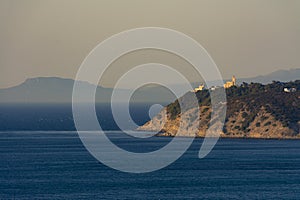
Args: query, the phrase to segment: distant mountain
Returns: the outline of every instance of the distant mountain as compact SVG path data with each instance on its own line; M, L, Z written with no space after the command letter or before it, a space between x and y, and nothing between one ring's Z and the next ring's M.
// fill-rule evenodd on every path
M75 80L55 77L39 77L27 79L24 83L17 86L5 89L0 89L0 103L70 103L72 100L72 93L74 81ZM158 86L147 86L136 91L133 96L131 102L140 103L161 103L165 105L174 101L177 98L168 89ZM288 70L281 70L273 72L269 74L250 78L237 78L238 85L244 82L251 83L249 82L266 83L270 83L274 80L279 81L290 81L299 79L300 75L300 69L292 69ZM96 102L101 103L105 103L110 102L112 92L112 88L105 88L97 85ZM79 82L82 84L88 89L93 87L87 82ZM121 89L117 90L122 94L129 92L129 90ZM177 84L175 88L184 88L184 85ZM192 83L193 87L196 87L200 83ZM122 102L123 98L118 101ZM210 83L213 85L213 81Z
M72 92L73 88L74 80L55 77L40 77L28 79L23 83L17 86L5 89L0 89L0 103L68 103L72 102ZM144 87L135 92L132 98L131 102L140 103L169 103L175 100L174 95L169 91L162 87ZM110 102L111 96L113 89L111 88L105 88L97 85L96 96L96 103L105 103ZM87 82L78 82L84 86L87 90L93 88L93 85ZM120 94L122 95L130 91L129 90L121 89L117 89ZM119 102L123 102L120 98Z
M74 80L70 79L66 79L54 77L40 77L28 79L23 83L17 86L5 89L0 89L0 102L19 103L61 103L71 102L72 96L72 91ZM98 90L101 90L102 93L110 94L110 89L103 88L98 86ZM84 86L88 88L92 88L92 85L86 82L81 82Z
M266 75L264 75L248 78L242 78L237 80L240 85L243 82L252 83L250 82L256 83L260 83L265 84L270 83L273 81L280 81L284 82L293 81L299 79L300 75L300 68L296 68L298 69L280 70L276 71Z
M253 82L254 83L260 83L265 84L272 83L272 81L276 81L287 82L297 80L299 80L300 74L300 68L296 68L298 69L281 70L275 71L271 73L264 75L257 76L248 78L243 78L237 77L237 84L239 85L243 83L244 82L249 83ZM218 81L212 80L210 80L205 83L204 80L199 80L199 82L193 82L191 85L194 87L198 87L200 83L201 84L203 83L206 85L215 85L215 87L218 83ZM184 85L180 84L174 85L179 88L182 87L183 89ZM224 82L229 81L231 81L231 79L225 79Z

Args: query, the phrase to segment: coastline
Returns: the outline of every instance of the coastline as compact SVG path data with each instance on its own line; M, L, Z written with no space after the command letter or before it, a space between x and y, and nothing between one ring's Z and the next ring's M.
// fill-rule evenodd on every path
M292 137L289 136L285 137L261 137L243 136L224 136L224 134L220 135L219 139L247 139L264 140L300 140L300 136ZM172 138L172 137L189 138L193 136L185 135L180 135L176 136L170 134L166 135L165 133L167 132L160 132L153 135L156 137L168 137ZM198 136L200 135L193 137L195 138L200 138L204 139L206 137L204 136ZM150 132L156 132L154 131L147 131ZM137 130L138 132L142 130ZM145 131L144 129L143 131Z

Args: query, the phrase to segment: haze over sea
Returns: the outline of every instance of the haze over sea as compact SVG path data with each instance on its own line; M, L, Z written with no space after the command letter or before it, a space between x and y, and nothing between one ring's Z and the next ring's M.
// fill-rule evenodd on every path
M272 140L250 139L220 139L211 153L205 159L199 159L197 155L203 139L197 138L187 152L173 164L161 170L144 174L133 174L120 172L103 165L89 154L81 142L76 132L71 131L73 126L71 118L70 106L66 105L55 106L51 105L36 106L28 105L10 106L6 105L1 108L1 119L5 119L0 137L0 199L230 199L297 199L300 195L300 145L299 140ZM113 142L122 148L135 152L148 152L158 149L168 143L173 138L163 137L152 137L148 139L134 139L116 130L116 126L107 112L104 121L99 114L99 121L108 130L107 134ZM132 106L132 112L141 115L133 115L138 124L142 124L149 119L147 106ZM103 112L107 111L105 105L96 109ZM48 131L35 130L37 123L40 129L47 129ZM70 130L59 131L63 127Z

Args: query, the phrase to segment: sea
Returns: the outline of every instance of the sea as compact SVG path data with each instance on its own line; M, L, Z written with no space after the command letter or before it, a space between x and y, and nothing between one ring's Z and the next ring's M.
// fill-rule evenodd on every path
M204 139L196 138L188 150L180 158L170 165L158 171L137 174L123 172L107 167L92 156L84 146L75 130L59 130L68 115L58 114L64 117L57 121L58 125L51 130L56 119L54 109L47 108L49 114L44 110L42 115L27 107L14 112L6 106L1 109L1 116L7 119L6 125L0 124L3 128L0 133L0 199L66 199L70 200L79 199L299 199L300 195L300 140L250 139L219 139L213 150L203 159L198 159L198 152ZM161 148L173 139L169 137L152 137L145 139L133 139L120 130L107 130L106 133L114 143L125 149L134 152L146 152ZM43 123L49 130L33 130L39 119L48 120L54 123ZM13 123L17 124L20 129L13 130ZM140 117L140 124L147 119ZM23 116L23 120L19 119L18 114ZM35 116L24 116L25 113ZM62 112L62 109L57 109L57 112ZM71 122L68 126L72 127Z

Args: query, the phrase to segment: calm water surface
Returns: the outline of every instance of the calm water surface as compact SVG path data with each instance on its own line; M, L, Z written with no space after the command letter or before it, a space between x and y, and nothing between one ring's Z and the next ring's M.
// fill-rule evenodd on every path
M144 174L129 174L113 170L101 164L88 153L75 132L1 132L0 137L0 199L299 199L300 195L300 140L265 140L243 139L220 139L213 151L205 159L198 159L198 152L203 139L196 139L190 149L176 162L164 169L155 172ZM171 138L156 137L142 141L133 141L119 132L110 132L111 139L124 148L137 152L148 151L159 148L167 143Z

